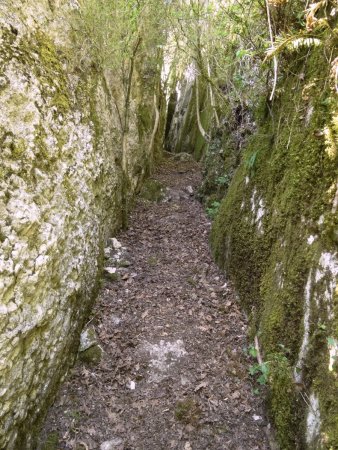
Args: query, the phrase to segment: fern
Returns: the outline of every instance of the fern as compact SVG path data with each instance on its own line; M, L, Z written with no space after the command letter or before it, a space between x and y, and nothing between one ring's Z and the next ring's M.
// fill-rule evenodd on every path
M298 48L303 47L307 47L318 46L322 44L322 42L320 39L311 37L305 37L301 38L298 38L292 41L291 40L290 46L292 46L292 48L297 50Z
M322 43L321 39L317 38L311 37L301 32L293 35L283 36L279 37L276 39L274 47L269 48L266 53L266 60L276 56L285 50L291 51L297 50L302 47L310 48L311 47L320 46Z

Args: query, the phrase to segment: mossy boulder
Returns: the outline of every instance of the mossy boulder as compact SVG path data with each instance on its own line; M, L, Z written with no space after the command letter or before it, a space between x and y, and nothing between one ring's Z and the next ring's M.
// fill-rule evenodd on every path
M99 364L102 358L103 354L103 348L99 345L94 327L92 326L83 331L81 335L79 351L78 356L79 356L79 360L89 365L95 365Z

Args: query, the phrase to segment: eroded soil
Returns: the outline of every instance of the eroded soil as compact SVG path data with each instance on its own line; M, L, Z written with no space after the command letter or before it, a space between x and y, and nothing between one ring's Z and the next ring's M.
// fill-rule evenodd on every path
M221 272L212 261L208 245L210 223L200 203L195 199L190 187L195 193L202 179L197 163L167 162L154 177L169 188L164 199L158 203L139 200L130 218L129 229L116 237L124 248L120 260L122 267L117 270L118 276L107 278L95 307L91 324L95 327L104 355L98 366L92 366L78 362L61 389L56 402L50 411L42 436L51 438L56 432L59 438L58 449L191 450L207 449L214 450L261 450L269 448L266 437L266 421L263 414L261 397L253 394L254 385L248 371L251 361L243 350L247 345L247 323L234 294ZM106 265L114 267L114 250L111 250L111 258Z

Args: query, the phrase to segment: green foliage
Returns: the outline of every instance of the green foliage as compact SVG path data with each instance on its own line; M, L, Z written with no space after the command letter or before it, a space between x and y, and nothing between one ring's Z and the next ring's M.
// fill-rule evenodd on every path
M257 376L257 382L261 385L266 385L268 381L269 371L269 362L265 362L261 364L255 364L249 367L249 372L251 376Z
M134 55L136 50L147 50L150 41L156 53L156 46L163 42L163 32L159 28L159 20L164 14L164 8L153 0L148 1L120 0L81 0L79 13L76 19L76 41L80 42L81 60L85 60L89 56L103 69L111 69L125 76L128 68L128 62Z
M220 186L228 186L230 181L229 176L225 174L221 176L216 179L216 184Z
M229 3L212 1L196 0L185 2L175 0L170 16L171 26L180 55L179 59L182 72L192 61L195 66L196 72L209 84L210 96L216 110L221 111L230 106L235 108L238 102L243 105L249 103L253 103L257 93L252 89L248 89L253 79L261 76L256 70L252 71L252 66L263 60L268 34L261 4L256 0L241 0ZM232 84L236 78L236 87ZM251 14L246 13L249 9Z
M207 213L209 217L209 218L213 219L217 216L219 209L221 203L219 201L216 201L212 202L211 206L206 209Z
M298 33L290 35L283 36L279 36L276 41L274 47L267 49L267 58L271 58L281 53L282 51L287 50L290 52L304 48L308 48L315 47L322 45L322 40L318 38L307 36L303 31Z
M332 337L328 337L327 340L328 346L330 346L335 347L336 343L334 338Z

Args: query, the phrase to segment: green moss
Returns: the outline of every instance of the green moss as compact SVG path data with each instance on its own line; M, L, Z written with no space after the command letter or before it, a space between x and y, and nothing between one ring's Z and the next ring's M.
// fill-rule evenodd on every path
M50 105L56 108L58 114L67 114L70 109L70 94L67 81L64 70L60 62L61 58L54 44L46 34L39 32L33 36L33 45L39 56L42 68L41 72L37 67L37 76L43 84L45 88L45 98L51 97Z
M65 93L59 91L54 95L52 100L51 105L56 107L58 111L62 113L66 113L68 112L70 107L69 103L69 99Z
M261 332L261 338L264 348L267 353L275 352L281 344L290 349L290 356L294 364L298 355L299 345L303 335L303 308L304 288L310 268L311 260L307 243L302 237L300 230L295 227L287 233L288 229L284 230L285 243L283 247L279 240L273 245L269 261L260 283L260 298L264 299L264 304L259 308L260 316L259 328Z
M57 138L58 147L61 152L63 148L67 142L68 142L69 138L68 134L64 131L62 131L58 133L56 138Z
M205 85L204 90L204 94L201 99L201 105L204 105L200 113L200 117L203 128L208 132L213 116L213 111L209 101L207 101L206 92L207 94L207 88ZM195 130L194 149L193 154L196 160L200 161L207 151L208 144L201 134L198 128Z
M4 63L6 63L11 57L11 49L13 45L17 38L17 33L15 33L15 31L14 27L6 26L2 23L0 26L0 35L2 42L2 58L4 59Z
M21 138L17 140L13 146L12 149L11 155L13 159L18 160L22 159L25 154L26 148L26 143L24 139Z
M74 184L73 181L70 176L64 176L63 181L62 179L62 184L66 198L69 204L70 205L74 206L78 198L78 195L77 188Z
M150 106L141 102L140 102L138 108L138 129L140 137L148 136L152 127L153 120L152 113L152 109L148 107Z
M182 126L179 132L179 137L178 142L175 143L175 148L171 148L170 142L169 146L174 153L184 153L182 152L193 154L197 160L201 159L204 155L207 149L207 143L200 133L196 120L196 93L194 88L184 118ZM201 82L200 83L200 99L201 121L205 130L209 129L210 124L212 117L212 111L207 99L207 85Z
M27 98L24 94L20 93L14 93L11 97L11 104L12 104L18 108L23 105L27 102Z
M298 407L298 399L295 390L292 373L292 369L286 357L280 353L276 353L268 357L269 363L269 389L268 398L269 410L276 428L277 439L281 449L286 450L293 450L299 447L296 436L298 424L297 415Z

